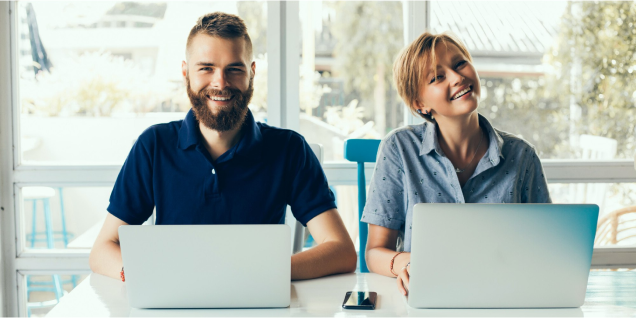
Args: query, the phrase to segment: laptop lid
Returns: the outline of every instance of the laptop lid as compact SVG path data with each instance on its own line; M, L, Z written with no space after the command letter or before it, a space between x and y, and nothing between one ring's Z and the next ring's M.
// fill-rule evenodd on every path
M141 308L240 308L263 307L286 307L290 305L291 273L291 233L288 225L168 225L140 226L126 225L119 228L120 242L126 278L126 285L130 307Z
M599 209L597 205L580 204L416 204L413 213L410 277L408 304L417 308L517 308L578 307L583 305L591 262Z

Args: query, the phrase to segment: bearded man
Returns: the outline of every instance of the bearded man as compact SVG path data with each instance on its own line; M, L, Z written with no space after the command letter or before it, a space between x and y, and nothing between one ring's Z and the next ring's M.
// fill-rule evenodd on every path
M356 256L353 244L336 209L333 193L329 190L326 178L318 160L302 136L294 131L272 127L255 121L248 107L253 91L253 79L257 68L252 56L252 44L243 20L234 15L216 12L201 17L190 32L186 47L186 61L182 61L182 71L192 108L183 120L152 126L142 133L134 145L118 177L112 192L106 220L90 254L89 264L94 272L119 279L122 263L117 227L128 224L141 224L147 220L156 208L156 224L284 224L286 206L290 204L294 217L309 229L319 246L291 256L291 279L303 279L354 271L356 266Z

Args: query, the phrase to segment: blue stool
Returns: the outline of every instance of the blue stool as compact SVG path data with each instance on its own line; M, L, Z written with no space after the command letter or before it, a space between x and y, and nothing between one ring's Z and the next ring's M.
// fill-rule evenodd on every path
M49 199L55 196L55 191L53 188L45 187L24 187L22 190L22 196L25 202L32 202L32 232L27 234L27 241L29 241L31 248L36 248L35 246L36 242L46 242L46 248L49 249L55 248L54 243L56 241L64 241L64 247L67 247L69 241L74 235L66 231L65 213L64 208L62 188L58 188L60 195L60 209L62 229L61 231L53 231L53 225L50 207ZM42 201L43 210L45 221L45 232L37 232L37 205L38 201Z
M62 188L58 188L60 196L60 207L62 227L62 231L53 231L53 225L49 199L55 196L55 189L47 187L24 187L22 190L22 196L25 202L29 201L32 202L32 232L27 234L27 240L30 244L30 248L35 248L36 242L46 242L46 248L51 249L55 248L54 241L63 241L65 248L68 244L68 242L74 235L66 231L66 226L64 209ZM52 275L52 281L32 281L30 274L27 278L27 298L33 291L48 292L54 292L56 299L50 301L27 304L29 317L31 313L31 308L47 307L57 304L59 300L64 294L63 285L70 283L75 287L77 283L77 275L72 275L71 279L63 281L59 275ZM37 206L38 201L42 201L45 225L45 231L41 232L37 232Z

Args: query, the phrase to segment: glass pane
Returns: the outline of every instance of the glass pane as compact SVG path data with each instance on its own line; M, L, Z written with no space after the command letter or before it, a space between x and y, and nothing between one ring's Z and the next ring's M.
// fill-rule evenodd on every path
M19 9L20 111L20 136L23 164L122 164L135 140L143 130L154 124L183 119L190 106L181 72L181 63L185 57L185 44L190 30L199 16L210 12L221 11L240 15L245 20L252 39L257 66L254 97L250 106L258 120L266 120L267 76L266 53L266 2L50 2L21 2L17 5Z
M26 290L27 296L26 311L29 317L45 317L50 310L66 295L70 292L89 275L86 274L76 275L25 275L26 283Z
M403 46L403 23L402 2L340 1L313 1L300 3L300 18L302 30L302 56L300 68L300 132L310 142L323 144L325 152L324 157L325 162L343 160L343 141L350 138L380 138L393 129L403 125L404 110L392 82L392 65L397 54Z
M481 79L482 95L479 112L491 120L496 127L522 136L537 147L541 158L595 159L630 159L634 157L636 124L636 83L633 79L636 62L632 41L636 38L634 31L636 2L572 2L560 1L538 2L475 2L431 1L431 29L435 32L451 31L459 36L467 45ZM458 11L471 13L467 15L457 15Z
M24 248L29 249L67 249L91 248L100 230L107 213L106 209L109 203L109 198L113 187L51 187L35 186L21 188L22 200L22 226L24 237Z
M636 184L632 183L581 183L579 184L549 184L550 193L554 203L585 203L596 204L600 207L598 228L595 242L595 246L636 246Z

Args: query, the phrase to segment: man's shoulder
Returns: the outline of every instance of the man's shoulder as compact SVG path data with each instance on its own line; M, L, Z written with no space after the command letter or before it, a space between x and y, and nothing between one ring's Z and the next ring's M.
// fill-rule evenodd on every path
M143 143L148 143L153 144L159 142L170 140L178 137L179 131L182 125L184 120L180 120L172 121L171 122L155 124L145 129L140 135L138 140Z
M263 141L268 144L272 143L276 144L297 145L306 142L304 137L299 133L293 130L276 127L271 126L265 123L257 122L257 125L263 137Z

